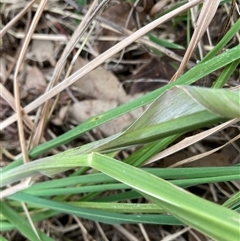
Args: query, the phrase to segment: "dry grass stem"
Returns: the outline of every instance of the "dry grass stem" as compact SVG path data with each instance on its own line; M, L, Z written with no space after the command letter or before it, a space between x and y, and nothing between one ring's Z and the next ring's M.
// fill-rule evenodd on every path
M67 58L77 42L81 37L84 33L89 25L90 25L91 21L89 21L90 15L93 10L97 5L97 0L95 0L91 6L88 12L84 18L81 22L78 29L75 32L65 49L67 51L64 51L56 66L53 76L50 82L46 91L50 90L53 86L55 86L60 77L60 75L64 67ZM37 117L40 117L40 112L42 117L36 128L36 132L34 134L33 139L33 143L32 147L38 144L43 134L43 131L46 125L48 120L48 116L50 105L49 101L48 101L44 104L43 109L39 108L38 110ZM35 123L39 122L36 118Z
M208 27L211 21L214 16L220 1L220 0L213 1L211 0L204 0L203 6L200 12L194 32L190 42L180 66L177 71L173 77L170 81L171 82L172 82L178 78L181 74L184 69L194 50L197 44L201 38Z
M137 238L132 234L125 228L121 225L113 225L114 228L118 231L124 236L128 239L126 240L133 241L139 241L139 239Z
M240 138L240 135L238 135L223 145L219 147L213 149L209 151L196 155L189 158L187 158L174 164L168 167L172 167L170 168L181 166L188 163L193 162L200 159L212 154L220 150L224 147L234 142Z
M133 34L111 48L102 54L97 57L89 63L76 72L56 86L24 108L24 113L28 113L38 107L51 98L56 95L82 77L103 63L108 59L132 43L159 25L165 22L173 17L202 2L202 0L194 0L189 2L175 10L159 18L138 30ZM12 116L8 118L1 123L1 128L4 129L9 125L16 121L16 115L12 115Z
M25 15L28 10L29 10L36 0L34 0L32 1L26 5L24 9L17 14L19 15L17 15L6 25L4 27L1 31L0 29L0 37L2 38L11 27L15 24L16 24L17 20L18 22L20 18L21 19L22 16Z
M229 121L212 128L208 130L202 132L198 134L188 137L174 145L155 155L150 158L144 165L146 165L154 162L168 156L189 146L201 140L228 127L238 122L238 119L234 119Z
M29 44L31 40L31 37L35 29L43 11L46 4L47 4L47 0L44 0L40 2L39 7L35 15L25 40L22 47L16 66L14 73L14 92L16 109L17 117L18 129L20 142L24 163L27 163L29 160L28 156L27 151L24 134L24 129L22 120L22 116L26 113L22 113L22 109L20 105L20 96L18 82L18 74L23 60Z

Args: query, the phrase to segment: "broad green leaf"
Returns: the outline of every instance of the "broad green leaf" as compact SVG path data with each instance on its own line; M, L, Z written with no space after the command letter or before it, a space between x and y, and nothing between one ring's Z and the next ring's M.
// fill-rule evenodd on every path
M233 91L224 89L214 89L195 87L186 86L184 87L179 87L188 93L197 103L198 103L204 107L208 110L220 116L231 119L232 118L240 118L240 91L238 90Z
M215 57L209 58L205 61L198 64L174 82L160 88L148 94L135 100L125 104L99 115L92 117L87 121L73 129L62 135L38 146L34 148L30 151L29 155L33 158L49 150L62 144L67 143L76 138L87 131L92 129L108 121L118 117L124 114L151 102L155 99L165 91L176 85L188 85L193 83L199 79L218 69L223 67L231 63L239 58L240 45L239 45ZM22 163L22 158L18 160L13 162L2 169L3 171L8 170ZM222 40L222 45L226 44L230 38ZM216 53L222 49L220 47L216 48ZM237 30L235 28L233 32Z
M20 167L1 173L1 185L12 183L30 175L36 174L40 172L50 176L74 167L74 166L88 166L85 161L87 157L83 155L95 151L108 152L113 150L130 146L142 144L155 141L162 138L171 136L219 122L223 120L218 115L229 118L239 118L239 91L234 91L215 89L199 88L201 87L184 86L186 87L173 87L171 90L167 91L154 101L139 119L134 122L128 129L123 132L105 139L88 144L80 148L72 149L52 157L45 158L45 160L28 163L28 168L24 165ZM82 159L84 164L78 163L74 164L70 162L64 166L60 166L56 163L56 159L61 160L71 158L79 155ZM48 159L50 163L44 164ZM206 108L211 110L211 112L207 111Z
M239 214L222 206L210 202L185 191L164 180L121 162L117 161L112 158L96 153L92 153L89 159L89 165L94 168L126 184L150 197L155 203L174 216L181 220L186 224L194 228L212 238L219 241L232 240L237 240L239 236L240 217Z
M146 143L152 141L160 137L159 132L163 133L165 130L167 135L160 138L169 136L194 129L197 125L199 128L201 124L206 125L209 120L209 125L215 116L210 113L202 113L207 109L209 110L210 105L215 107L213 112L216 114L226 118L235 118L239 116L239 92L223 90L213 90L206 88L194 87L190 86L188 87L174 87L164 93L151 104L141 117L137 120L124 132L115 138L111 137L108 142L101 144L99 142L99 147L93 147L93 150L98 151L107 150L123 146ZM222 103L235 107L234 111L231 116L228 111L222 110ZM200 93L203 97L201 99L205 99L204 106L199 100L200 98L196 98L196 94L194 96L189 94L190 91L194 93ZM173 131L174 126L181 132ZM215 120L217 123L217 115ZM159 125L162 123L166 123L163 125ZM219 106L215 103L219 103ZM199 123L198 120L202 120ZM185 124L189 127L184 126Z

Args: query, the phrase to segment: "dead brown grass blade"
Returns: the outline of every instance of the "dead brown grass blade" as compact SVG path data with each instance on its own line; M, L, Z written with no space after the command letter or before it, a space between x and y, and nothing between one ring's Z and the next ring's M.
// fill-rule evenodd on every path
M188 137L174 145L155 155L150 158L144 165L146 165L152 163L156 161L164 158L181 150L207 137L224 129L237 122L239 121L236 119L234 119L217 126L210 129L202 132L198 134Z
M212 154L218 151L224 147L234 142L240 138L240 135L238 135L223 145L206 152L190 157L176 163L168 167L174 167L181 166L188 163L193 162L200 159Z
M178 78L181 74L190 58L195 48L201 37L202 37L210 23L215 14L220 1L221 0L214 0L216 1L209 0L205 0L198 19L195 28L193 35L190 42L183 59L178 70L177 71L170 81L171 82L172 82Z
M94 59L90 63L86 65L56 86L24 108L25 113L28 113L38 107L51 98L56 95L82 77L103 63L108 59L138 39L159 25L165 22L175 16L202 2L204 0L194 0L190 2L157 19L154 21L143 27L108 50ZM16 120L16 114L1 122L1 128L4 128L12 123Z
M222 30L218 38L218 40L219 42L228 30L230 26L231 22L231 18L233 14L234 10L235 9L237 4L236 1L237 0L232 0L231 6L229 11L228 14L228 15L225 19L222 25L223 25Z
M20 105L20 95L18 83L18 74L25 55L29 44L31 40L31 37L35 29L43 11L46 4L47 4L47 0L42 0L40 3L29 30L22 47L16 66L14 73L14 91L16 110L17 116L18 130L21 148L24 162L25 163L29 161L25 140L24 133L24 129L22 119L22 115L23 117L24 113L22 113L22 109Z
M46 91L50 90L53 86L55 86L59 79L62 71L66 62L66 60L74 47L85 32L95 16L109 0L105 0L103 1L98 5L97 6L98 1L96 0L92 3L92 4L87 13L74 33L71 39L67 45L57 64L52 78L50 82ZM33 137L33 143L32 147L38 144L43 134L43 130L44 130L48 120L48 115L50 107L50 104L48 100L44 105L43 109L39 109L37 116L41 116L40 122L39 122ZM39 114L41 111L41 115Z
M15 100L11 93L6 89L4 85L3 86L1 82L0 84L1 96L9 105L14 111L16 111L15 102ZM33 128L33 123L30 118L26 115L24 115L23 118L23 120L26 126L28 126L29 129Z
M0 38L2 38L11 27L24 15L26 14L29 9L34 3L37 0L32 0L34 1L29 2L22 11L19 12L11 21L6 24L2 30L0 30Z

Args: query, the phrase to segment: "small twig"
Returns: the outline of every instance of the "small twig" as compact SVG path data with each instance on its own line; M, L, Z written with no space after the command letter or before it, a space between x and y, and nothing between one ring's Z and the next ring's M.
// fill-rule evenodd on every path
M104 232L100 225L96 220L95 222L94 222L97 227L98 230L101 235L103 240L105 241L109 241Z

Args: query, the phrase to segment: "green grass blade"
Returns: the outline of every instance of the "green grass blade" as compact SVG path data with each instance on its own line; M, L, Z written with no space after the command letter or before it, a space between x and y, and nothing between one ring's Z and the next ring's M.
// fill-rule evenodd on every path
M13 209L8 205L7 206L6 202L0 201L1 208L1 212L5 217L8 220L16 227L17 227L20 232L26 237L30 240L40 240L36 235L32 229L32 228L26 219L25 219L21 216ZM45 234L39 230L37 230L38 232L38 234L42 241L53 241L52 239Z
M27 177L38 174L43 174L48 176L52 176L57 174L57 173L65 171L77 166L88 166L87 156L82 153L91 152L96 145L91 143L87 145L88 149L84 148L70 150L54 156L48 157L31 162L1 173L0 180L0 187L10 184ZM100 146L103 150L128 146L143 143L149 141L153 141L159 138L165 137L169 135L173 135L187 130L191 130L211 124L216 123L221 120L214 115L210 115L206 112L203 111L198 114L188 116L169 121L165 123L158 124L150 127L143 128L140 130L133 131L109 143L105 147L104 145ZM79 156L79 160L74 160L74 156Z
M237 67L240 63L240 59L237 60L226 66L225 67L224 69L220 75L214 83L213 86L213 88L222 88L227 81L228 81L230 77L237 68Z
M165 148L175 140L179 137L179 135L175 135L173 136L169 136L163 139L155 141L151 143L147 144L136 151L128 157L124 159L124 162L133 166L140 166L147 160L151 157L159 152Z
M92 200L89 201L106 202L118 202L127 201L138 198L142 197L143 196L139 193L135 191L131 190L132 191L122 192L124 193L112 194L108 195L110 196L100 197L95 198Z
M216 178L224 176L238 175L240 171L240 166L234 166L232 167L212 167L190 168L143 168L143 170L151 174L155 175L164 179L174 179L172 180L181 179L186 179L186 178L190 179L207 178L211 177ZM71 177L71 176L59 179L55 179L39 183L35 183L30 187L26 190L38 190L42 189L46 190L48 189L52 190L53 189L71 186L76 185L80 185L110 183L116 183L116 180L102 173L93 173L95 174L90 174L78 176Z
M164 39L162 39L153 35L154 34L148 34L149 40L159 45L167 48L178 49L185 49L184 47L178 44L176 44L172 42L168 41Z
M239 45L215 57L197 65L179 78L178 80L148 94L135 100L106 112L102 114L92 117L87 121L73 129L54 139L38 146L32 149L29 153L30 157L34 158L43 153L53 148L69 142L85 132L94 128L108 121L118 117L124 114L151 102L164 92L172 87L176 85L188 85L193 83L199 79L218 69L223 67L231 63L239 58L240 45ZM21 164L23 160L19 159L21 160L15 161L3 168L4 171L12 168Z
M133 214L118 214L120 213L106 211L89 209L85 208L80 208L66 203L54 201L32 196L28 194L17 193L7 198L12 200L21 201L27 203L36 205L42 208L46 208L59 211L61 213L67 213L73 215L75 215L79 217L110 224L131 223L140 223L138 222L153 224L179 225L183 224L175 218L171 216L167 215L155 215Z
M51 211L47 211L40 209L38 211L34 210L34 213L31 213L31 215L33 222L40 222L47 219L52 217L58 214L58 212L50 210ZM17 229L17 227L13 224L8 222L2 221L0 221L1 232L2 231L8 231ZM17 208L19 206L19 202L15 202L14 204ZM34 205L29 205L29 208L33 207L36 208Z
M119 190L130 189L128 188L130 187L125 184L119 183L115 183L111 184L106 184L90 185L78 187L58 188L51 189L47 188L43 189L35 189L34 186L24 190L23 193L32 194L30 195L39 196L46 196L67 195L71 195L85 193L89 193L91 194L95 192L101 193L101 192L113 190ZM239 176L240 175L236 174L234 176L233 174L226 176L215 177L195 178L197 179L191 178L193 179L173 180L169 181L169 182L174 184L177 186L185 188L188 187L196 185L210 183L217 182L232 181L239 180Z
M5 239L1 234L0 236L0 240L3 241L7 241L9 240Z
M114 203L94 202L68 202L72 205L79 207L89 208L102 210L118 212L123 213L156 213L154 214L164 213L165 211L155 204L147 203L149 204L144 204L136 203L138 204L130 203Z
M238 192L234 195L223 204L223 206L230 208L234 210L238 210L239 212L240 208L240 192Z
M151 200L155 200L155 203L188 225L209 236L214 239L221 241L230 240L237 240L239 236L239 229L240 223L239 214L222 206L210 202L200 198L177 187L164 180L151 175L139 169L133 167L121 162L117 161L112 158L96 153L91 153L92 159L89 158L89 164L94 168L114 178L151 197Z
M185 86L186 87L179 87L181 88L187 92L196 102L203 106L208 110L220 116L228 118L240 118L240 91L234 91L222 89L214 89Z
M233 38L240 29L240 19L238 19L238 20L228 31L216 46L203 58L201 62L204 62L213 58L218 53L223 50L224 46Z

